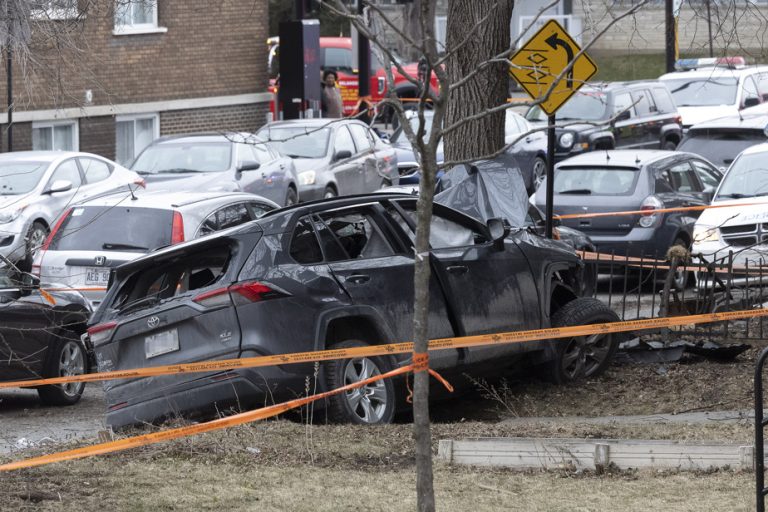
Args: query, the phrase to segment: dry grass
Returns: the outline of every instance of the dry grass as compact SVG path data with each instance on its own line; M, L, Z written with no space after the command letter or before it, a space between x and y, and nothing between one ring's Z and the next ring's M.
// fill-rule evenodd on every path
M116 510L120 511L163 510L354 511L406 510L415 508L414 472L409 425L393 425L376 428L360 428L349 426L313 426L311 453L306 440L306 426L277 420L122 453L3 474L0 478L0 510ZM517 472L436 464L435 485L440 510L472 511L595 511L634 510L697 511L750 510L752 474L727 471L704 474L679 473L623 472L598 476L592 473ZM434 439L476 436L646 437L729 440L748 439L748 428L741 425L708 425L694 429L676 425L639 427L625 426L560 426L548 424L520 426L468 422L435 425Z

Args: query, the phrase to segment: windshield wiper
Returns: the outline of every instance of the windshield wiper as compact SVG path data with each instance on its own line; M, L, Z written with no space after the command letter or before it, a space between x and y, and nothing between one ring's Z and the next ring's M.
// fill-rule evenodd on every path
M291 158L305 158L307 157L303 155L291 154L285 154L285 156L287 156Z
M756 197L756 195L754 194L731 193L730 193L728 194L722 194L718 195L718 198L724 198L724 197L736 199L749 198Z
M589 189L569 189L571 190L567 190L558 192L558 194L576 194L589 195L593 192Z
M109 250L136 250L149 251L148 247L119 243L105 243L102 245L102 249Z
M199 170L184 168L170 168L172 169L167 169L157 170L153 172L157 174L167 173L171 174L182 173L186 173L205 172Z

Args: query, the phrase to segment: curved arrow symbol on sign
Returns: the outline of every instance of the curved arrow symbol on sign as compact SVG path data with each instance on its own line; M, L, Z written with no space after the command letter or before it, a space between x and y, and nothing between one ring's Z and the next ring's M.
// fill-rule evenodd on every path
M567 54L567 58L568 66L573 61L574 55L572 48L568 42L558 37L557 34L553 34L553 35L546 39L546 43L552 48L555 49L559 46L563 47ZM573 89L573 83L574 71L572 66L568 71L566 85L569 89Z

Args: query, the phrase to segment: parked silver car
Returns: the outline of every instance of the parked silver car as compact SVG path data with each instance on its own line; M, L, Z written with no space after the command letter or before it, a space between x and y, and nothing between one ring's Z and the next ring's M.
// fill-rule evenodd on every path
M28 270L34 254L43 244L55 219L71 205L108 191L143 184L142 178L135 173L111 161L89 153L52 151L8 152L0 156L0 253Z
M281 205L290 205L299 201L298 180L293 162L290 158L281 156L273 149L250 133L189 134L161 137L145 148L130 167L146 179L152 190L183 191L239 191L257 194Z
M99 304L106 292L111 269L155 249L195 238L256 219L279 206L275 203L262 197L246 193L214 192L203 193L181 192L177 193L145 192L137 195L118 193L110 194L70 208L56 225L56 229L36 257L33 266L33 273L39 275L42 282L51 282L78 290L95 306Z
M300 196L302 201L376 191L383 186L397 184L399 178L395 150L364 123L351 119L303 119L269 123L256 134L259 138L273 142L274 147L282 154L292 158L298 171Z

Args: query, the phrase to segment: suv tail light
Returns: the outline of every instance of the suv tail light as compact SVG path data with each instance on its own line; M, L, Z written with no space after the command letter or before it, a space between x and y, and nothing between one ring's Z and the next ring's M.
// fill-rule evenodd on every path
M230 304L230 296L235 305L241 305L286 296L286 294L257 281L252 281L235 284L228 287L224 287L202 293L194 297L193 301L205 307L215 307L224 306Z
M638 223L640 227L648 228L656 226L660 222L662 215L654 212L664 207L663 203L655 196L652 195L645 198L641 205L640 210L648 213L642 213Z
M64 213L57 221L40 249L45 252L49 247L54 237L64 222L70 215L73 209L69 207Z
M87 332L92 344L95 346L105 343L110 340L118 324L119 323L112 321L114 322L109 322L95 325L87 329Z
M171 245L180 243L184 241L184 226L182 214L178 211L174 211L173 215L172 228L172 232Z

